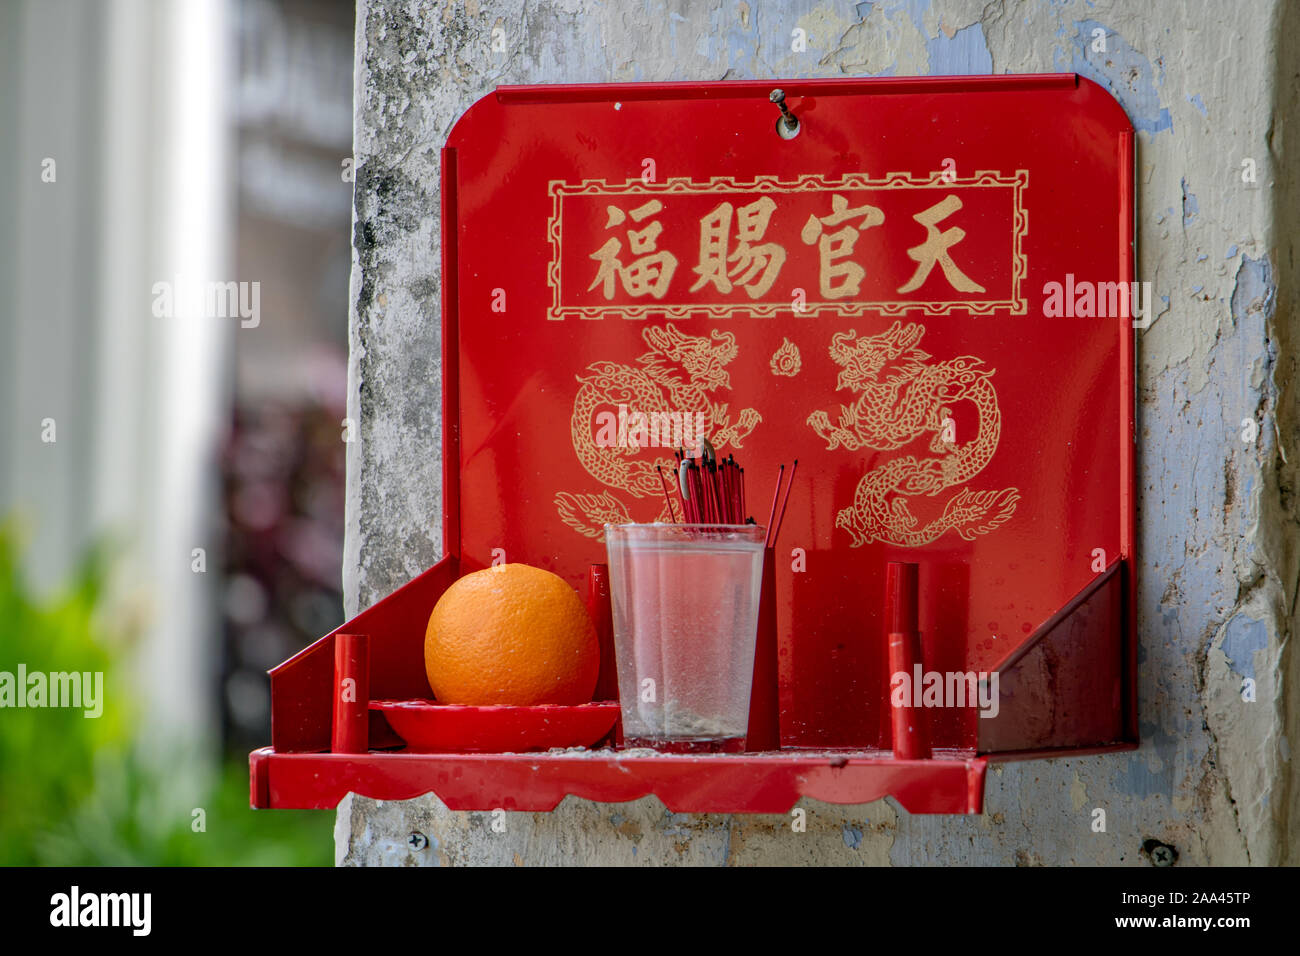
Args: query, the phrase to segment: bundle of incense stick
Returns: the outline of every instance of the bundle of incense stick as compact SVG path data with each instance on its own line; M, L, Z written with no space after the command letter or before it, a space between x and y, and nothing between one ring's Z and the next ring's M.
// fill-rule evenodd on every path
M746 515L746 504L743 467L739 466L732 455L722 460L718 459L714 447L705 439L698 459L686 455L682 449L675 453L677 485L685 522L692 524L754 524L754 518ZM782 493L781 481L785 471L784 463L779 469L766 531L765 547L773 548L782 523L798 460L796 459ZM659 474L669 512L674 522L677 518L662 467L658 467Z

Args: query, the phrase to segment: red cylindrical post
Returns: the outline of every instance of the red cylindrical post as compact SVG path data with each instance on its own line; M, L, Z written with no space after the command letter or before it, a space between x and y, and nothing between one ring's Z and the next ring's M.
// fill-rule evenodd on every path
M594 697L597 701L618 699L618 688L615 651L613 639L611 595L608 568L607 564L591 564L588 571L586 605L596 630L600 653L600 670Z
M369 641L367 635L351 634L337 634L334 638L335 656L331 750L336 753L365 754L369 748Z
M879 643L879 684L881 688L878 727L878 746L883 750L891 750L893 738L893 709L891 705L891 680L892 672L888 624L886 622L884 630L885 639Z
M919 621L918 567L915 563L889 562L887 566L885 621L889 663L886 684L886 692L891 714L893 754L898 759L923 759L932 757L927 713L919 702L920 696L916 670L924 671ZM901 702L894 702L894 676L906 675L902 687L908 691Z
M611 595L608 565L601 563L589 565L587 584L586 605L596 630L600 652L600 670L594 697L596 701L619 700L619 692L613 632ZM623 741L621 715L604 743L621 746Z

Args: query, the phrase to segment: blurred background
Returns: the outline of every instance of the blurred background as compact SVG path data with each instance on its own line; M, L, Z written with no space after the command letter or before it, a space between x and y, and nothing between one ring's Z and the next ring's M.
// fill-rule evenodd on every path
M104 716L87 719L81 710L0 707L0 864L330 864L334 814L248 810L247 751L270 742L268 669L343 622L340 577L343 531L354 7L339 0L0 0L0 457L0 672L103 672Z

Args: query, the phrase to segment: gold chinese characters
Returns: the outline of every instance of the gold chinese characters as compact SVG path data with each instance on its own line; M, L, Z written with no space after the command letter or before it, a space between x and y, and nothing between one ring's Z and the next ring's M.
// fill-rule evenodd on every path
M889 316L915 310L938 316L959 309L983 316L1002 309L1016 316L1028 312L1020 290L1027 268L1023 247L1029 223L1021 198L1029 176L1023 169L1010 175L984 171L956 181L891 172L881 180L853 174L829 183L809 175L790 183L761 178L749 184L719 177L703 184L675 178L663 183L550 182L552 213L547 225L552 254L547 277L552 296L547 318L725 318L737 313L755 316L832 311L844 317L872 313Z

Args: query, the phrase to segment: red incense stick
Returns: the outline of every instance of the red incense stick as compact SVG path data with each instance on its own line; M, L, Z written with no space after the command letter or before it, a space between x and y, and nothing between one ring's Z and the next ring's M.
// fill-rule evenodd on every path
M774 488L768 523L766 529L765 548L770 548L772 545L772 527L775 519L778 496L780 491L781 481L784 471L784 464L781 464L778 471L778 475L776 485Z
M791 487L797 470L798 460L795 458L792 468L791 473L787 481L782 499L779 515L777 517L775 530L771 538L773 547L775 545L776 539L782 525Z
M676 517L669 494L661 465L656 466L661 481L661 485L670 514L671 520L676 523Z
M674 452L676 464L673 472L682 508L682 520L687 523L710 524L734 524L753 523L753 517L746 518L747 504L744 485L744 468L739 466L732 454L720 460L712 445L705 439L698 455L688 457L683 447ZM770 535L774 525L779 527L777 507L781 475L785 468L781 465L767 530ZM672 521L677 519L662 466L656 465Z

